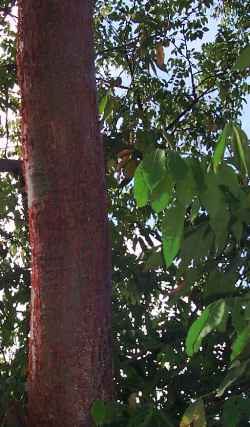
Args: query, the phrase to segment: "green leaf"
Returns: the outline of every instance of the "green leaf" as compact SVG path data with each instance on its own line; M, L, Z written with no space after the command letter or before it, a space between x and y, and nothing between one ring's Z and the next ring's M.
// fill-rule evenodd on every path
M242 304L239 300L239 298L234 298L232 302L231 314L232 316L232 322L233 326L236 331L238 336L239 336L246 326L246 322L244 308L243 310Z
M213 217L215 218L219 213L220 215L221 207L225 205L225 199L223 193L219 187L218 186L217 176L211 171L205 176L206 191L201 192L200 196L203 206L207 209L209 216Z
M157 417L159 421L158 422L158 427L163 427L161 426L168 427L176 427L170 418L169 413L168 415L162 411L160 412L158 411Z
M108 99L108 95L106 93L101 99L99 105L99 114L103 114L107 104Z
M249 45L244 49L242 50L233 68L233 70L243 70L248 67L250 66L250 45Z
M137 410L133 412L132 413L129 422L125 424L128 427L147 427L152 425L153 424L152 419L154 414L154 410L152 406L148 407L150 408L141 407L137 408Z
M151 201L151 205L154 211L158 213L162 211L162 210L166 208L171 200L173 191L173 183L170 177L166 174L165 176L160 182L154 190L152 191L150 199Z
M247 159L245 153L246 150L248 146L248 140L246 135L242 129L239 126L233 125L233 137L234 135L233 141L233 145L236 156L236 159L238 159L238 162L241 169L242 173L248 176L248 170Z
M247 294L245 299L244 302L246 304L245 313L244 311L244 316L247 321L250 321L250 307L249 294Z
M185 264L189 264L191 260L199 260L203 258L208 255L208 254L211 249L214 239L213 234L209 226L205 223L195 228L187 237L186 236L182 245L181 252L180 256Z
M190 427L192 423L194 427L205 427L207 426L205 413L204 403L202 399L201 399L193 403L188 407L183 415L180 423L180 427Z
M250 399L245 399L241 397L243 396L234 396L225 401L223 408L222 420L223 424L224 427L240 427L240 422L245 421L249 421L249 413Z
M137 204L138 207L142 207L146 205L149 199L150 192L145 180L144 177L142 164L140 163L135 172L134 177L134 194Z
M177 183L177 182L185 179L188 173L188 167L184 159L182 159L180 155L177 152L173 151L169 151L168 154L167 158L169 170L172 177L175 182Z
M229 210L222 206L221 209L220 214L219 214L215 217L210 217L210 224L215 234L215 245L219 252L221 252L224 248L226 244L228 235L228 226L230 218L230 215Z
M247 325L237 337L232 346L232 352L230 357L232 361L241 356L241 358L245 356L249 357L250 353L250 325Z
M176 196L178 201L185 207L189 205L196 194L196 192L197 194L195 181L191 172L191 170L189 170L187 174L185 179L179 180L176 184Z
M216 248L220 251L223 249L228 235L228 225L230 218L228 207L225 200L225 197L222 191L218 186L218 182L217 177L211 170L207 175L205 180L206 186L206 191L202 192L200 196L203 206L207 209L209 216L209 220L211 227L215 233L216 241Z
M213 299L230 295L234 294L236 292L235 283L237 282L238 276L235 272L221 272L216 270L209 273L208 279L204 287L204 297L206 298L213 297Z
M190 159L188 164L192 171L196 184L197 188L199 191L201 193L206 190L205 177L207 173L205 172L206 170L206 165L205 165L200 161L198 159L192 158L194 159Z
M217 173L217 180L218 184L222 189L226 189L228 191L236 198L240 198L242 193L242 190L241 190L238 176L234 169L230 166L224 163L220 166L220 167Z
M231 125L227 123L224 128L218 139L218 142L212 159L213 163L213 167L215 172L217 172L219 164L220 164L223 159L225 149L232 131L232 127Z
M200 203L198 198L196 197L193 202L191 207L190 218L191 222L193 223L197 217L200 209Z
M153 416L154 412L153 407L150 407L148 413L146 414L144 419L142 423L136 425L139 427L147 427L152 424L151 423Z
M226 333L228 322L229 317L229 313L227 309L224 314L223 318L221 322L216 329L219 333Z
M167 267L169 267L179 251L183 235L184 222L185 216L185 209L182 205L178 204L172 207L167 211L162 223L163 252L165 261Z
M150 255L147 259L144 265L144 271L148 271L152 269L156 269L163 266L163 261L162 252L158 250L158 251L155 249L153 249Z
M217 390L216 397L220 397L224 394L225 390L229 387L242 376L246 369L248 364L248 361L242 363L238 360L235 366L230 367L226 376Z
M224 320L226 313L227 308L225 300L221 299L211 304L205 309L201 315L191 326L188 332L186 340L186 351L189 356L191 356L198 351L202 343L203 338L204 338L210 333L217 328Z
M242 236L243 230L243 224L241 220L239 219L232 224L231 229L234 236L237 242L240 242Z
M100 400L96 400L93 404L91 408L91 415L96 424L99 426L99 425L103 425L105 420L106 414L106 406L104 401Z
M166 164L165 151L161 149L157 148L156 150L146 153L140 165L141 165L142 170L145 182L150 190L153 191L163 178L166 174Z
M110 96L109 96L106 104L105 107L103 115L103 120L107 120L111 115L113 112L115 104L115 98Z

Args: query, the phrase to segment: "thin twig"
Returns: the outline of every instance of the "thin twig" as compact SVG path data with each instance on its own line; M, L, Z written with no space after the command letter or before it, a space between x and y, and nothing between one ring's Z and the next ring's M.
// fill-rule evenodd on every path
M194 99L198 98L197 97L196 89L193 72L192 64L190 58L190 53L188 49L186 36L185 31L184 25L182 31L184 40L185 48L186 58L188 62L189 66L189 70L191 79L192 91Z
M191 111L192 109L199 101L201 99L206 95L212 93L218 89L216 88L211 88L213 89L208 89L203 92L192 101L187 108L180 113L171 123L167 126L166 131L171 130L181 119L183 117Z

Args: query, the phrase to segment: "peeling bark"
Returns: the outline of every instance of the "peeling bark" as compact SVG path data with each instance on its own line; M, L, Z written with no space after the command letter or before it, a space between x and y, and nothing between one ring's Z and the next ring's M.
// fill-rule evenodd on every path
M92 425L89 413L90 406L95 399L109 399L112 393L111 344L111 281L110 250L108 241L104 166L102 146L98 127L92 29L92 0L19 0L18 52L17 56L18 76L22 98L22 142L25 178L28 197L30 238L32 257L32 283L31 318L29 346L28 401L28 427L88 427Z

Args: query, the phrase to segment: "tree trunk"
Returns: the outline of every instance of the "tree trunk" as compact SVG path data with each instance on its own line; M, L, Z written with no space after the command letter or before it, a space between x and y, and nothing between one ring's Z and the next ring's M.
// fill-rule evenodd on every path
M28 398L29 427L86 427L91 425L90 408L94 399L109 399L112 393L111 344L111 276L110 253L108 239L103 151L98 127L92 29L92 16L93 0L19 0L18 61L18 75L22 98L22 134L24 169L28 197L30 237L32 257L31 326L29 345Z

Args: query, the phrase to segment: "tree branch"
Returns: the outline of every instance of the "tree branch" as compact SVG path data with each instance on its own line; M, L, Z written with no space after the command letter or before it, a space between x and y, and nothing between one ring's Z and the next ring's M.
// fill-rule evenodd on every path
M196 89L194 78L193 70L191 61L190 56L190 52L189 52L187 44L187 40L184 25L183 28L183 32L182 30L184 40L186 56L187 61L188 61L190 76L191 77L192 93L195 100L197 98Z
M21 160L5 159L0 159L0 173L3 172L8 172L20 175L22 174L22 164Z
M179 123L180 119L190 112L192 109L198 102L201 99L206 95L207 95L215 91L218 88L211 88L213 89L208 89L203 92L192 101L187 108L180 113L171 123L167 126L166 131L171 130L175 125Z

